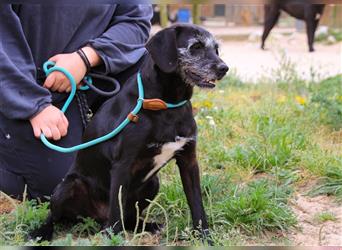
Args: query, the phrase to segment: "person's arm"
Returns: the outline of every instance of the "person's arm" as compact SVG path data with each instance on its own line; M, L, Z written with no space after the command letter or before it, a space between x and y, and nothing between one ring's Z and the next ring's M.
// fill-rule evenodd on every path
M23 33L19 18L14 12L10 4L1 4L0 7L0 90L0 112L9 119L30 120L35 134L38 137L43 130L47 137L57 139L66 134L67 122L61 111L51 105L51 96L49 91L36 83L35 76L36 69L33 60L30 49Z
M151 26L150 21L153 13L151 5L118 5L113 16L110 24L107 30L101 36L91 40L82 49L89 60L91 67L95 67L95 70L106 74L110 73L114 74L119 73L138 62L145 52L145 43L148 39ZM74 53L60 54L48 59L55 62L57 66L67 69L75 79L78 86L86 73L86 66L78 54L75 51ZM44 84L45 87L53 91L63 92L71 90L69 81L64 74L58 72L54 72L49 75Z
M10 5L1 5L0 10L0 81L0 112L8 118L11 119L28 119L40 111L51 103L51 96L48 90L45 89L37 84L35 78L35 74L36 68L30 50L23 33L19 19L12 9Z
M110 73L115 74L119 73L138 62L138 61L145 52L145 44L149 36L151 25L150 21L153 14L152 5L118 5L113 16L111 23L107 31L99 37L89 41L89 45L95 50L104 63L96 69L103 72L106 74Z

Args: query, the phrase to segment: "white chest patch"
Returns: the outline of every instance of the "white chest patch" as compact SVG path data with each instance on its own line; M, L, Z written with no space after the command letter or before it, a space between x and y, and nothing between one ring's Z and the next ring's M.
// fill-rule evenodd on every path
M154 166L152 170L147 174L143 180L144 183L147 180L152 176L161 168L173 157L176 152L182 150L185 144L190 141L195 139L194 138L190 138L178 137L177 135L175 142L171 142L163 144L161 148L161 152L160 154L155 156L154 159Z
M315 19L318 20L321 18L321 14L317 13Z

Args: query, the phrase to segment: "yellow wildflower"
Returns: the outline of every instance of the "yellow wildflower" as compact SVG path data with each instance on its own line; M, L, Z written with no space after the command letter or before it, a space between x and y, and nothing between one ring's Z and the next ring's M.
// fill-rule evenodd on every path
M307 99L305 97L301 96L296 96L295 98L297 103L301 105L305 105L307 103Z
M209 109L213 107L213 103L211 101L207 100L205 100L204 102L203 100L202 107L208 108Z

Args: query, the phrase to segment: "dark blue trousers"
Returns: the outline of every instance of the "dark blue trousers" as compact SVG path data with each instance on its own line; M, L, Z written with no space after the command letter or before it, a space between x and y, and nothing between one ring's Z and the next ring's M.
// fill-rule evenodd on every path
M27 192L30 198L36 198L50 195L55 186L59 183L75 159L76 153L63 154L51 150L44 146L40 140L36 139L33 135L32 127L28 121L6 121L6 124L0 124L0 190L14 197L19 197L23 194L25 185L27 185ZM69 126L68 135L58 142L53 142L58 145L66 147L80 143L83 131L83 125L77 103L73 101L66 114L69 121Z
M42 142L34 137L32 127L28 121L8 120L0 114L0 190L14 197L21 197L24 191L25 185L27 185L27 193L29 198L44 198L44 196L50 196L53 190L62 179L73 163L76 156L77 152L64 154L52 150L44 146ZM69 107L66 113L69 123L68 135L59 141L54 143L60 146L67 147L73 146L81 143L84 127L82 121L80 112L76 98ZM130 77L136 73L144 59L143 57L138 63L119 75L115 76L122 84ZM94 104L94 108L98 107L105 99L90 92L88 95L89 105ZM64 104L64 100L52 104L60 107ZM106 86L101 85L102 89L106 89ZM113 86L107 86L109 90Z

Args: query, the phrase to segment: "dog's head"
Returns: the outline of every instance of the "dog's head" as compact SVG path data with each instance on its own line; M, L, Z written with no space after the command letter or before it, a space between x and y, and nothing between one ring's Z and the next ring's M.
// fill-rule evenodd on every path
M215 82L223 78L228 71L228 67L219 56L218 49L218 45L213 36L207 31L199 26L193 25L178 24L162 30L152 37L146 46L146 47L155 63L160 70L167 74L178 74L185 83L194 86L196 85L205 88L211 88L215 87Z

